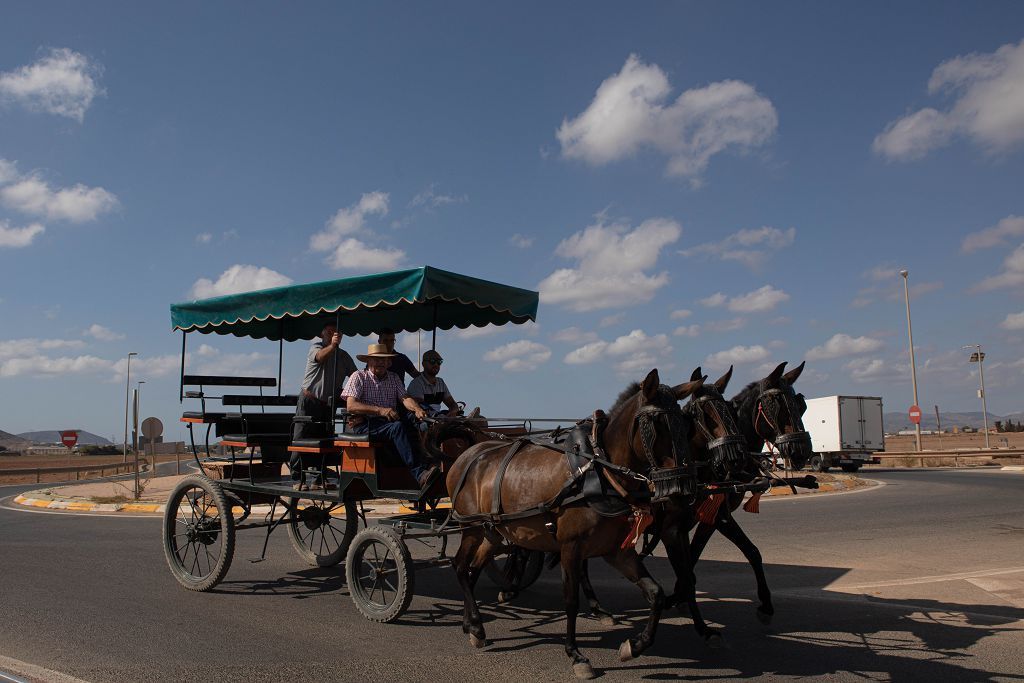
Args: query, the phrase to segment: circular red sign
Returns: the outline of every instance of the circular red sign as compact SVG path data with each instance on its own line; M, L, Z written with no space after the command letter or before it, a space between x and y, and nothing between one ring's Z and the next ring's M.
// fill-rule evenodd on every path
M910 421L915 424L919 424L921 420L922 413L920 407L916 405L912 405L909 410L908 413Z
M64 445L69 448L73 448L77 444L78 436L77 431L61 431L61 440Z

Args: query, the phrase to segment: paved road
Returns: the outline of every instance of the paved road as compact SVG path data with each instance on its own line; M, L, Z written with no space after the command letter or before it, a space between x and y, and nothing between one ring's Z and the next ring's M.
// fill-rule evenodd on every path
M642 615L642 600L634 587L595 566L595 583L609 607L635 621L610 629L588 619L581 622L581 642L605 680L833 678L908 681L1024 680L1024 472L910 470L869 475L887 484L864 492L766 502L760 515L742 514L741 521L762 550L776 598L777 619L766 628L754 620L754 588L748 569L732 546L714 539L698 570L706 617L726 627L726 648L711 651L698 641L685 617L674 612L663 621L652 653L626 665L617 662L614 651ZM550 571L513 606L496 605L494 588L480 588L491 647L472 651L460 630L461 601L449 569L424 570L417 575L417 597L401 624L375 625L358 616L336 571L302 568L283 533L271 539L270 560L252 565L245 558L259 554L260 532L242 532L231 572L214 593L193 594L177 586L163 562L157 519L34 513L0 508L0 572L5 620L0 625L0 672L14 662L28 663L88 681L148 681L214 679L223 681L338 680L574 680L561 647L562 620L557 575ZM647 563L658 578L669 578L667 561L656 557ZM0 489L0 499L19 489Z

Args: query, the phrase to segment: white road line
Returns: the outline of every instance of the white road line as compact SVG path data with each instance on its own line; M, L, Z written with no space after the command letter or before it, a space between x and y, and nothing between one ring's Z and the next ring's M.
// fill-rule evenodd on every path
M826 588L829 590L856 590L923 584L959 580L968 580L983 577L1019 573L1024 573L1024 567L1012 567L1000 569L981 570L942 575L925 576L912 578L859 584L833 584Z
M0 655L0 668L29 678L47 683L88 683L88 682L60 672L51 670L18 660ZM26 683L20 678L9 676L0 671L0 680L12 681L16 683Z

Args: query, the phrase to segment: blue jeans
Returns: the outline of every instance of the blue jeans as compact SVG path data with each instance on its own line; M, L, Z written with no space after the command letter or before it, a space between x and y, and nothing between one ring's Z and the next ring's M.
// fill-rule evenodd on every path
M420 441L414 417L411 413L407 413L399 420L390 422L381 417L370 417L360 425L354 427L353 431L357 433L367 433L375 440L388 440L393 444L400 457L417 481L424 470L420 453Z

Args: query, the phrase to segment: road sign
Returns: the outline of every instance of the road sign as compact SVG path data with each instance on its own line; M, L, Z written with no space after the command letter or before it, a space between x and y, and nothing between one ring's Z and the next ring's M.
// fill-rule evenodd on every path
M77 430L67 430L61 432L61 440L63 444L70 449L74 447L77 443L78 438L78 434Z
M920 424L922 414L920 406L914 405L909 408L908 414L910 421L915 424Z
M144 419L141 425L142 434L151 441L161 436L163 431L163 426L161 421L158 418L152 417Z

